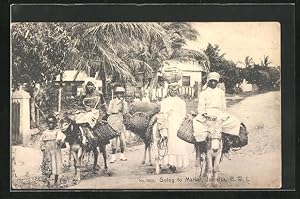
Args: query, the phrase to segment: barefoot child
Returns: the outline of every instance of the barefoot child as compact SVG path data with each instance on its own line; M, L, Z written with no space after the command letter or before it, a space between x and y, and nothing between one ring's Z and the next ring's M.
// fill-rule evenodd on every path
M47 123L48 127L42 134L41 139L41 149L43 153L43 159L41 167L42 171L42 174L46 176L47 180L47 184L49 187L50 183L49 178L53 175L55 176L55 180L54 184L57 185L59 173L61 175L63 166L62 162L62 158L61 147L64 141L65 137L65 136L60 130L55 128L57 124L57 120L55 116L53 115L49 115L47 119Z

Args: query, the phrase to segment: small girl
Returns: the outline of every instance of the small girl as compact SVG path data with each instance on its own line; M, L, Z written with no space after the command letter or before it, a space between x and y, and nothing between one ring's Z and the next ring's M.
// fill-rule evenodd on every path
M42 174L46 176L47 185L50 186L50 182L49 180L51 176L51 175L55 175L55 180L54 184L57 185L58 179L58 175L62 173L63 172L62 170L63 166L62 159L61 147L63 146L65 137L66 137L60 130L55 128L57 124L57 120L55 116L54 115L50 115L47 117L47 121L48 129L44 130L41 137L41 150L43 153L43 159L41 167L42 173Z

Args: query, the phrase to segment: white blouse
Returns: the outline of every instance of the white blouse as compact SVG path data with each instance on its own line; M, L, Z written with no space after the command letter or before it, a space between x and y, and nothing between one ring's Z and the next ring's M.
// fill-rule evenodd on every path
M214 112L214 110L225 111L226 109L226 105L225 94L223 90L217 87L213 89L209 87L202 91L199 96L198 109L198 113L200 114Z

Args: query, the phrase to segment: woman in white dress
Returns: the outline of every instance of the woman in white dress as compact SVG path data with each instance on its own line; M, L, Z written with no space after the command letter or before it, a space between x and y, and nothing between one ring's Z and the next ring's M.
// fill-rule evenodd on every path
M161 112L166 113L168 117L167 121L168 135L168 154L162 159L161 164L168 165L170 170L175 173L177 167L178 168L183 167L187 167L189 162L188 163L187 143L177 137L177 132L183 120L186 115L186 105L185 101L178 97L179 92L179 88L177 84L169 84L169 96L162 100L161 105Z

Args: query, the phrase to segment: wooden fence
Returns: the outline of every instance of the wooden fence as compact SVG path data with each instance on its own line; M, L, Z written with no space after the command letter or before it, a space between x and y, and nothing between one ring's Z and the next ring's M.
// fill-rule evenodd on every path
M12 144L17 145L22 143L22 135L20 133L20 103L18 102L13 102L12 105L12 110L11 115L12 117L11 126Z
M182 86L181 88L180 86L179 93L180 91L180 96L184 97L185 98L190 98L190 99L195 97L195 86Z

